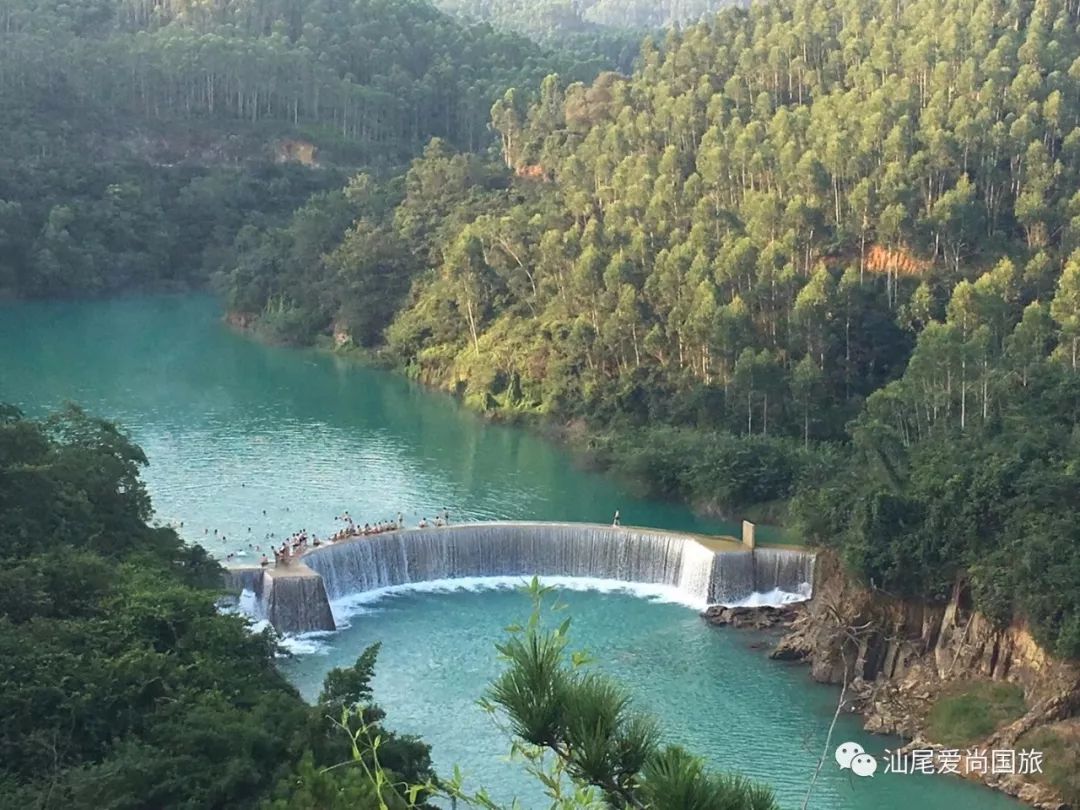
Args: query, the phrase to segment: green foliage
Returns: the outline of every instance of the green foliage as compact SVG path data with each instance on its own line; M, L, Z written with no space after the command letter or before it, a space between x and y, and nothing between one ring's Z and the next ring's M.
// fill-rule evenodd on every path
M376 661L381 644L377 643L366 648L351 668L336 668L326 675L318 702L325 710L327 714L338 717L343 709L350 709L370 703L373 696L371 685Z
M275 790L275 797L263 805L264 810L381 810L378 793L368 776L359 768L328 770L315 767L310 754L306 754L293 773Z
M786 499L792 496L799 482L825 467L830 456L827 447L808 449L791 439L757 436L743 437L694 429L661 427L617 431L600 449L604 461L644 484L651 495L713 506L731 512L762 502Z
M954 686L936 700L927 719L929 731L933 739L941 741L945 745L956 747L969 746L981 741L998 728L1020 717L1027 711L1021 687L1015 684L1002 682L975 682Z
M1037 780L1046 782L1061 793L1062 797L1066 802L1075 803L1080 801L1080 773L1074 765L1080 758L1080 739L1077 738L1075 726L1070 724L1063 725L1040 728L1022 735L1017 742L1017 748L1039 751L1044 753L1043 770L1042 776L1034 776Z
M327 165L400 167L434 136L465 149L482 150L491 142L486 120L492 102L514 84L533 86L554 69L587 80L611 63L583 43L577 56L551 53L516 35L454 21L422 0L350 0L346 2L277 0L256 4L233 0L212 5L104 0L90 5L14 0L0 7L0 102L6 113L0 137L0 294L25 296L98 295L134 288L203 286L219 272L263 273L274 256L238 268L234 239L245 225L261 230L279 226L310 196L340 185L344 177ZM381 230L369 235L361 226L330 261L335 281L351 299L337 316L364 346L375 342L409 284ZM267 314L266 332L284 341L305 342L326 326L307 299ZM256 288L232 298L239 312L258 314L277 290ZM307 216L307 228L324 224L338 243L354 219L339 221L322 206L319 216ZM322 260L296 224L299 254L281 261ZM380 276L375 282L350 271L357 265L376 265ZM324 284L318 296L322 305L337 293Z
M37 112L51 105L81 109L84 118L132 120L142 125L202 121L295 136L301 132L332 143L334 138L359 146L362 160L403 160L431 137L444 137L465 148L476 149L485 143L484 123L491 101L513 82L535 83L559 63L528 40L484 26L460 25L421 0L352 0L348 2L271 0L254 6L241 0L230 0L209 6L184 3L149 4L127 0L99 2L91 19L80 13L82 6L17 0L0 11L0 97ZM32 118L19 132L27 132L36 121ZM593 75L596 69L584 66L583 75Z
M999 623L1026 616L1040 642L1061 657L1080 657L1080 537L1076 530L1080 517L1074 493L1080 468L1080 378L1067 367L1042 357L1023 377L999 373L987 395L994 406L960 429L956 411L949 415L944 406L936 423L924 401L928 390L919 378L920 366L913 361L900 385L875 395L854 428L851 454L832 478L819 485L808 480L791 507L803 532L816 542L837 548L854 571L870 584L897 596L948 599L957 580L969 584L975 607Z
M998 622L1025 615L1045 645L1064 656L1080 655L1080 561L1075 498L1080 408L1080 129L1080 35L1069 3L841 1L809 12L799 0L754 4L644 42L632 73L553 74L553 60L520 38L450 21L420 2L163 4L101 0L90 5L16 4L0 12L0 93L11 100L13 154L36 155L0 191L0 285L23 293L106 292L138 283L216 278L231 308L278 340L304 344L324 335L371 350L488 412L587 422L624 438L600 441L598 452L664 495L735 509L796 495L792 515L803 534L836 548L865 581L897 595L941 600L962 580L981 609ZM51 155L80 141L37 102L83 111L95 131L112 114L155 124L330 130L385 166L423 151L402 178L357 175L339 192L279 168L250 176L198 170L53 170ZM60 499L47 470L18 470L0 498L55 497L55 512L39 512L5 542L33 547L71 525L86 525L89 550L128 549L139 528L105 539L87 502ZM20 562L10 572L13 617L89 609L52 599L43 566ZM137 460L111 456L100 476L84 463L65 473L117 513L142 521L138 496L106 486ZM459 12L565 31L564 7L469 3ZM24 429L5 439L47 456ZM489 118L499 147L480 155ZM604 3L572 9L578 21L603 10Z
M266 224L286 217L315 191L341 184L341 174L329 171L315 173L298 167L252 166L244 170L233 168L172 168L109 162L97 164L75 153L45 164L0 157L0 228L0 291L27 296L102 295L130 289L181 288L204 284L233 255L233 239L243 224Z
M1037 306L1012 351L1019 374L1070 334L1068 272L1054 291L1056 275L1075 246L1067 221L1069 178L1080 170L1066 135L1072 125L1041 115L1069 98L1030 67L1032 60L1065 74L1080 49L1065 3L1032 10L1014 5L897 11L891 6L839 4L807 19L796 2L722 12L714 21L644 44L638 69L629 77L603 73L589 86L548 76L531 106L518 91L507 93L491 108L505 166L520 175L509 198L501 189L486 191L487 209L459 208L428 258L387 338L390 350L422 378L502 409L521 395L534 411L571 419L684 424L743 433L837 440L868 396L899 376L909 359L918 360L934 395L931 420L975 406L981 419L990 359L1001 354L1020 313L1040 296L1057 301L1048 311ZM963 36L943 35L942 13Z
M545 627L546 600L551 590L535 580L527 587L535 608L525 626L509 628L510 638L497 647L507 666L493 683L483 705L506 716L511 731L525 743L517 748L532 772L541 778L556 803L564 796L563 778L598 791L609 807L648 807L660 810L773 810L777 806L770 790L738 777L708 773L700 759L675 746L661 745L659 728L652 719L633 710L625 690L604 676L586 667L588 656L568 650L570 619L553 628ZM544 750L554 754L557 764L553 770L544 769Z
M579 2L564 0L544 0L538 3L527 3L520 0L439 0L436 7L467 20L479 20L491 23L495 28L517 32L586 61L601 54L608 57L616 67L628 72L641 39L651 30L698 22L729 3L716 0L691 0L687 2L643 2L639 0L586 0Z
M771 792L767 786L751 782L738 775L708 773L699 759L676 746L669 746L650 759L645 766L641 790L645 805L649 807L685 810L767 810L776 806Z
M509 638L497 647L508 666L490 687L481 705L498 718L505 718L515 739L511 752L544 787L554 810L598 810L603 807L646 807L658 810L776 810L771 790L739 776L707 772L701 759L676 746L660 746L660 730L651 719L633 711L626 693L612 681L586 669L587 655L567 652L569 619L550 631L543 626L544 604L550 590L534 579L527 589L535 607L525 627L508 627ZM484 790L466 791L460 771L442 780L428 772L404 771L394 767L393 738L377 725L381 713L370 704L370 685L379 645L372 645L351 668L329 673L319 700L319 712L340 711L333 720L339 733L329 747L345 752L335 765L318 769L310 752L278 786L266 810L341 808L351 807L363 810L408 810L425 807L427 799L438 798L463 806L503 810Z
M173 531L147 526L151 505L139 473L147 459L119 428L72 407L38 423L23 419L13 407L0 405L0 689L0 790L20 807L57 806L116 808L155 807L257 807L279 780L297 793L294 808L337 794L343 798L370 795L369 785L350 776L331 786L317 774L348 755L326 714L361 703L372 725L384 716L371 702L370 680L378 648L368 649L353 668L331 672L318 706L308 708L274 667L276 646L267 634L252 634L243 619L218 612L221 570L201 549L184 546ZM386 741L384 760L405 779L433 779L427 745L374 726Z
M1075 499L1080 242L1073 190L1080 180L1074 105L1080 40L1069 4L896 5L841 2L808 16L800 3L784 1L722 12L711 22L645 42L632 75L600 74L590 85L548 75L531 101L515 87L490 107L503 161L497 168L436 142L413 163L401 194L366 226L398 249L379 262L353 261L370 278L375 265L400 267L401 286L388 293L392 322L358 326L359 343L376 344L414 377L462 395L466 402L495 415L540 414L612 433L592 448L601 461L624 469L655 493L731 510L796 496L792 513L798 532L834 547L865 581L896 595L944 600L959 580L968 584L977 606L998 622L1027 616L1043 642L1062 655L1080 655L1080 576ZM265 308L284 295L324 330L340 322L334 308L350 297L329 272L277 274L284 281L255 299ZM247 291L271 273L231 281ZM482 14L513 13L513 5L481 8Z
M347 737L340 734L326 735L326 720L331 717L350 737L362 732L380 740L379 762L381 766L394 780L415 784L426 784L434 780L429 747L416 737L396 735L380 725L386 714L374 703L371 682L380 645L374 644L364 650L352 667L334 669L327 674L313 714L309 744L319 762L337 764L352 756ZM424 791L417 796L424 800L430 791Z

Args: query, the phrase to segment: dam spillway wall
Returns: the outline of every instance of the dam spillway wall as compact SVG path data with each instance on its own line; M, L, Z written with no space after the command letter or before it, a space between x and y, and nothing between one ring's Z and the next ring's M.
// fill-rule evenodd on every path
M656 530L588 524L552 523L503 523L491 522L427 529L404 530L344 541L310 550L303 561L322 576L330 600L358 593L419 582L470 577L531 576L585 577L674 587L690 601L703 604L739 601L755 592L782 591L799 592L812 582L813 555L796 550L747 549L734 542L714 542L706 545L690 535Z
M810 552L798 549L772 548L757 546L753 551L754 564L755 592L767 592L771 590L798 591L800 586L813 586L815 556Z
M343 540L313 548L288 565L259 572L232 575L240 583L252 578L256 615L269 621L281 632L295 633L334 628L328 600L409 584L467 578L519 576L577 577L670 587L690 605L739 603L757 593L782 592L807 594L813 578L813 554L796 549L746 548L741 543L660 530L575 523L490 522L397 531Z
M233 567L224 569L222 585L223 589L241 596L241 611L258 620L266 620L280 633L303 633L317 631L333 631L336 626L321 576L302 563L294 561L290 565L272 568L252 567ZM251 595L246 601L242 596L245 592Z
M258 588L264 571L261 567L251 566L238 567L225 567L222 584L225 591L240 593L246 590L254 592Z
M278 632L299 633L334 630L336 626L330 606L322 577L305 565L295 562L278 569L269 569L264 572L255 589L259 616L269 621Z

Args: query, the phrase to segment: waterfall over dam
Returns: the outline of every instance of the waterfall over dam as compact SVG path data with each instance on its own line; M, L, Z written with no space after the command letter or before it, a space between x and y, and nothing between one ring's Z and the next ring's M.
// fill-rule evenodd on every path
M576 523L486 522L435 528L402 530L348 539L309 549L298 562L265 571L255 587L260 613L282 633L334 629L327 602L358 593L428 581L479 577L532 576L582 577L671 587L691 605L740 602L755 594L779 590L803 594L812 584L814 556L806 551L784 548L748 548L733 539L717 539L661 530ZM246 575L232 574L234 580L243 581ZM306 605L291 605L292 600L302 600Z

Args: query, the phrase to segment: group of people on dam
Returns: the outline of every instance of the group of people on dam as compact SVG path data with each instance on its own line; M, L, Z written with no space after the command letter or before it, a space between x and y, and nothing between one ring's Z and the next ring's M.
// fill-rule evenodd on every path
M300 556L310 548L353 538L376 535L406 529L405 518L400 511L394 519L366 522L360 525L347 510L333 519L341 524L340 528L323 538L305 528L294 532L278 544L273 531L265 534L266 548L272 555L274 565L283 565ZM430 519L426 516L420 518L415 525L420 529L444 527L450 525L450 511L444 507ZM264 567L269 566L271 558L263 549L263 545L250 541L247 545L248 553L261 554L260 565ZM203 533L210 540L211 530L213 538L223 544L227 542L226 534L216 529L204 528ZM621 515L619 510L615 510L611 525L616 528L621 526ZM244 551L228 553L225 558L228 562L246 555ZM183 521L169 521L174 528L183 528ZM263 509L263 517L268 513ZM250 526L247 531L252 532Z
M395 520L382 520L371 523L365 522L362 528L346 510L342 515L335 516L335 521L339 521L343 524L341 528L324 539L331 543L352 538L375 535L405 529L404 515L399 512ZM307 529L301 529L282 542L280 547L272 547L275 565L287 565L291 559L301 556L310 547L318 547L324 543L315 533L308 533ZM442 527L450 524L449 510L443 508L430 523L426 516L419 520L416 528ZM260 566L268 566L270 561L265 553L260 560Z

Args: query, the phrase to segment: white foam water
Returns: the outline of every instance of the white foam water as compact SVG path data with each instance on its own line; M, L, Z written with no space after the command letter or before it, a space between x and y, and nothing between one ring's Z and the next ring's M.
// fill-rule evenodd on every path
M799 586L798 590L794 592L775 589L765 592L756 592L743 599L730 602L719 603L726 607L748 607L781 606L806 601L811 597L811 585L807 581Z
M378 614L377 605L395 597L414 593L479 592L494 590L522 589L531 581L531 577L501 576L436 580L385 587L346 596L330 602L339 631L347 629L355 617ZM543 586L566 590L608 593L623 593L654 602L676 604L699 612L708 606L704 601L689 598L677 587L643 583L629 583L617 580L579 577L546 576L537 578ZM805 582L797 593L775 589L762 593L754 593L743 599L724 604L726 607L749 606L777 606L804 601L810 597L810 584ZM282 638L282 646L294 655L327 655L332 644L329 640L335 633L316 632L297 635L287 635Z
M593 578L674 587L696 603L709 600L714 554L686 536L657 531L581 524L488 523L453 526L434 530L408 530L343 542L312 550L303 558L307 565L322 576L331 601L356 594L375 592L403 585L507 576L516 581L530 572L549 577ZM751 573L747 571L742 584L745 593L752 591Z
M244 591L237 605L223 608L222 612L241 615L247 620L247 630L254 635L268 630L274 637L282 651L281 655L327 655L333 646L327 641L337 631L323 631L300 634L278 634L268 620L257 615L258 600L252 591Z
M237 605L240 612L256 619L262 619L260 603L258 598L253 590L245 588L241 593L238 600Z
M371 612L371 606L393 596L411 593L435 593L457 591L481 592L487 590L499 590L520 589L528 585L532 578L527 576L473 577L449 578L387 586L344 596L331 602L335 620L346 620L361 613ZM541 585L567 590L628 593L638 597L660 602L679 604L697 610L702 610L708 605L705 601L689 595L676 586L651 583L638 583L602 578L561 576L539 576Z
M322 631L295 635L287 635L279 637L278 642L286 654L295 656L308 655L329 655L333 645L326 639L334 633Z
M338 631L323 631L279 636L279 644L289 655L329 655L333 645L332 639L335 634L350 627L352 620L365 615L375 616L379 611L378 605L395 597L413 593L480 592L492 590L522 589L531 581L530 577L501 576L435 580L384 587L340 598L330 603ZM654 602L676 604L700 612L708 606L704 601L689 598L678 587L597 578L545 576L538 578L542 585L558 589L607 593L623 593ZM810 597L810 584L804 582L797 593L775 589L761 593L754 593L743 599L723 604L727 607L779 606L804 601ZM260 632L271 625L266 621L253 619L250 626L252 632Z

